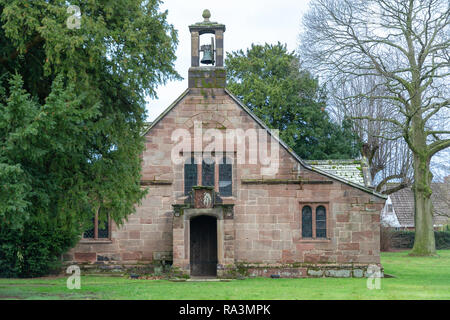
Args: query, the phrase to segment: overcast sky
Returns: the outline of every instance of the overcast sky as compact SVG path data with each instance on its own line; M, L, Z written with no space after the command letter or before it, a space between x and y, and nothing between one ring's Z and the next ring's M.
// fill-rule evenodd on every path
M166 0L160 9L168 11L168 22L173 25L178 31L179 42L176 53L177 59L175 63L176 70L185 80L170 82L164 86L159 87L157 91L158 99L148 100L147 107L148 121L152 121L170 105L188 86L187 78L190 65L190 35L188 25L203 21L202 15L203 9L209 9L211 13L211 21L218 22L226 25L226 31L224 35L224 45L225 53L241 49L246 50L252 43L259 44L269 43L274 44L278 41L287 44L288 50L293 51L297 49L302 16L307 10L309 0L225 0L221 1L213 0Z
M190 65L190 35L188 25L203 21L202 15L203 9L209 9L211 13L211 21L226 24L226 31L224 35L224 45L225 53L241 49L246 50L252 43L259 44L269 43L274 44L279 41L287 44L288 50L293 51L298 47L298 37L301 30L301 18L308 8L309 0L224 0L220 1L214 0L165 0L160 10L168 10L168 23L173 24L178 33L179 42L176 53L175 69L185 79L181 81L170 82L163 86L159 87L157 91L158 99L148 99L147 108L148 116L147 120L152 121L170 105L188 86L188 69ZM442 151L433 158L433 171L438 179L448 174L448 160L450 156L450 148ZM437 162L443 162L446 168L440 170L434 165Z

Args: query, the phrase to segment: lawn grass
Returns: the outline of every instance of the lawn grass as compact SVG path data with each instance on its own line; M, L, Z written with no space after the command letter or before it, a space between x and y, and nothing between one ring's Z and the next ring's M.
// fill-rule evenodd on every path
M66 277L54 278L19 279L0 279L0 299L160 299L164 300L175 299L209 300L214 299L234 299L238 300L253 299L390 299L450 299L450 250L440 250L437 257L408 257L407 251L387 253L382 253L381 261L386 273L396 278L382 278L380 290L369 290L366 285L367 279L323 278L289 279L275 279L259 278L240 280L235 280L228 282L172 282L165 280L134 280L118 277L81 276L81 290L70 290L66 288Z

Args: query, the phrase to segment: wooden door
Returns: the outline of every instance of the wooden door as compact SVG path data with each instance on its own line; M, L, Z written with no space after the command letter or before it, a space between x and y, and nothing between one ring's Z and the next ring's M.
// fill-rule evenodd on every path
M190 220L190 254L191 276L216 276L217 268L217 222L216 218L208 216L199 216Z

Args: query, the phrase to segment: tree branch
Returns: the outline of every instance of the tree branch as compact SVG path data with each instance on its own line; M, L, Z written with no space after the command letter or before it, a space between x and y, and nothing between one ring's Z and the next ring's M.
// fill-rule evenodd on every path
M442 140L436 141L432 143L428 146L429 151L428 152L430 157L437 153L438 152L448 147L450 147L450 139L445 139L447 140Z
M32 40L25 45L25 49L24 51L25 53L38 44L46 40L39 35L36 35ZM11 53L9 57L6 57L0 58L0 63L3 64L9 61L13 60L18 57L21 52L19 51L21 50L15 50L15 51Z

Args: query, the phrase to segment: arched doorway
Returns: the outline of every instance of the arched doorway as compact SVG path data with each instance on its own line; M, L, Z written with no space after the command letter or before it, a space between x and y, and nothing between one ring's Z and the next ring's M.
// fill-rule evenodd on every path
M217 221L215 217L202 215L202 216L193 217L190 221L190 258L191 276L217 276Z

